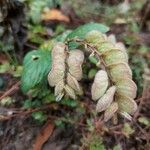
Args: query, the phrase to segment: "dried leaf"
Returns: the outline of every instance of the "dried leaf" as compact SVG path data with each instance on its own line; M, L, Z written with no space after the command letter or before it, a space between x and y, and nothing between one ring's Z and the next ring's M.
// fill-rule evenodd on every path
M82 89L77 80L69 73L67 75L67 84L73 89L80 95L84 94L83 93Z
M42 148L43 144L47 141L50 136L51 136L54 129L54 125L50 122L52 121L47 121L46 125L45 125L37 136L35 142L33 146L33 150L42 150Z
M48 79L50 86L55 86L58 82L64 78L65 72L65 61L66 55L65 48L65 44L64 44L60 42L56 43L56 44L52 50L52 68L48 75Z
M107 109L111 104L114 98L115 90L116 92L116 88L117 87L114 86L110 87L107 91L105 95L104 93L104 96L99 99L97 104L96 109L97 112L101 112Z
M74 91L70 86L66 85L65 86L64 88L66 92L71 98L76 99L76 96Z
M62 21L66 22L70 22L70 21L69 17L63 14L60 10L54 9L49 9L49 10L43 13L42 16L42 20L46 21L53 20Z
M135 101L132 99L128 97L124 96L118 96L117 95L116 100L118 103L119 111L121 112L125 112L131 114L131 115L134 114L134 113L137 109L137 105Z
M136 85L131 79L127 78L123 78L119 80L116 82L117 91L116 91L118 95L120 95L132 98L134 99L136 97L137 87Z
M68 65L69 67L69 71L71 75L75 77L78 81L80 81L82 77L82 69L81 67L83 63L84 59L84 55L82 51L78 50L72 50L71 52L70 50L69 56L67 60Z
M119 80L123 77L132 79L132 72L128 64L126 63L118 63L120 64L110 65L109 68L110 74L112 78L113 81L115 82Z
M104 121L106 122L110 119L111 119L118 109L118 103L116 102L112 102L112 103L106 110L104 114Z
M105 93L108 86L108 79L107 72L103 70L101 70L96 73L94 81L91 89L92 97L93 100L98 100L102 95L103 97L104 92Z

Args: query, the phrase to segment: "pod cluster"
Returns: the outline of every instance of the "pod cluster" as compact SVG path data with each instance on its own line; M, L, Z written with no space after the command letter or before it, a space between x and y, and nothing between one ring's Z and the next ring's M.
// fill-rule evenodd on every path
M55 87L55 93L56 99L57 101L61 100L64 95L66 94L71 97L71 98L76 99L76 95L82 95L82 89L79 83L79 82L82 78L82 65L84 60L84 56L83 52L77 49L76 50L68 51L66 49L66 45L60 42L57 42L51 52L52 58L52 68L48 75L48 80L49 84L51 87Z
M125 48L123 44L121 43L117 43L114 36L112 35L108 37L105 35L97 31L92 31L87 34L85 39L88 44L90 44L96 49L101 61L102 61L104 66L105 70L100 70L96 73L94 81L91 89L92 97L93 100L97 101L96 112L100 112L104 111L104 121L107 121L118 112L125 117L129 119L131 119L131 115L133 115L137 108L137 105L134 99L136 96L137 87L136 86L132 79L132 72L128 64L128 56Z

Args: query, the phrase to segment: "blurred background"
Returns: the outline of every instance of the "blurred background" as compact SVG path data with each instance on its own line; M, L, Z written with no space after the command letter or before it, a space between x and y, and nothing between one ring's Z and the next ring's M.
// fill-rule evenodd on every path
M42 126L50 116L56 115L55 120L55 125L57 126L52 137L46 140L47 142L42 149L47 150L53 149L60 150L66 149L73 150L79 149L92 150L102 150L106 149L121 150L146 150L150 149L150 112L150 57L150 0L63 0L1 0L0 3L0 148L3 150L29 150L31 149ZM133 73L133 79L136 83L138 87L138 94L136 101L139 106L138 110L134 117L134 122L129 122L126 120L121 120L120 123L113 127L110 122L108 125L101 124L96 118L92 119L94 115L86 109L94 106L85 96L85 102L75 102L71 100L63 102L63 112L57 105L53 107L54 111L48 111L43 108L43 103L46 104L46 100L41 101L41 99L54 96L50 93L44 93L47 97L41 98L36 93L34 98L28 97L22 93L19 87L23 67L22 65L24 56L30 51L45 46L49 48L53 39L59 37L59 35L64 34L64 35L79 26L89 22L95 22L104 24L110 28L108 35L113 34L116 36L117 41L125 43L129 57L129 63ZM28 109L31 111L25 112L19 111L19 118L3 117L20 110L20 108ZM45 111L36 111L41 107ZM81 124L76 122L80 118ZM91 71L88 75L92 78ZM97 127L96 133L95 131L95 127ZM78 111L78 114L75 118L75 116Z

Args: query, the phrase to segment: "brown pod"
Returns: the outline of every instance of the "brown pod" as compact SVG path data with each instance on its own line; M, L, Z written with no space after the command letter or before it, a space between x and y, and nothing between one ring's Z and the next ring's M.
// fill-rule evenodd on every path
M94 81L91 88L92 99L94 100L98 100L101 96L103 96L107 89L108 85L108 76L106 71L102 70L101 70L97 72L95 76Z
M92 30L94 31L91 31L88 33L87 34L85 38L85 39L88 43L92 43L93 45L97 47L98 46L99 46L101 42L104 42L107 38L105 34L103 34L100 32L96 30Z
M64 44L60 42L56 43L56 44L52 50L52 68L48 75L48 81L50 86L55 86L58 82L64 78L65 72L65 63L66 55L65 48L65 44Z
M75 77L78 81L80 81L82 77L82 69L81 67L83 63L84 59L84 55L82 51L78 50L73 50L69 52L69 56L68 57L67 62L69 69L70 74Z
M111 65L120 63L124 62L127 63L128 62L125 55L124 54L121 50L115 49L113 49L104 53L103 58L105 62L106 65Z
M67 83L70 87L76 91L78 95L82 95L83 93L82 89L78 82L76 78L75 78L69 73L67 73Z
M64 81L62 80L60 81L59 81L55 87L55 96L56 96L63 92L64 86Z
M71 87L66 84L64 87L65 90L68 96L69 96L73 99L76 99L76 95L74 91Z
M132 116L126 112L121 112L120 110L120 113L122 116L130 121L132 120Z
M118 109L118 103L116 102L112 102L112 103L106 110L104 114L104 121L106 122L113 117L116 112Z
M123 51L123 52L125 56L127 61L128 61L128 56L127 51L124 44L121 42L117 42L115 45L115 47Z
M110 34L107 38L109 42L112 42L110 43L116 44L116 36L114 34Z
M128 64L126 63L117 63L119 64L111 65L108 67L110 74L112 78L112 81L116 82L122 78L123 78L123 77L132 79L132 72Z
M116 92L116 88L117 87L113 86L111 87L107 90L106 94L103 94L105 95L101 97L98 101L97 105L96 106L96 110L97 112L101 112L107 109L111 104L114 98L115 90Z
M130 79L128 78L122 78L115 83L117 90L116 91L117 95L120 95L132 98L133 100L136 96L137 88L136 84Z
M60 101L63 97L64 96L64 92L60 93L56 96L56 101Z
M118 96L117 95L116 100L118 104L119 110L121 112L125 112L131 114L131 115L134 114L137 109L137 104L136 103L133 99L126 96Z

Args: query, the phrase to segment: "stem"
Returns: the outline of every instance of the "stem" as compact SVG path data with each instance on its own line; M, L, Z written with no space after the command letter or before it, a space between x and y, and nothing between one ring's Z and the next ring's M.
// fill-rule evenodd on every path
M103 59L102 55L104 54L102 54L98 51L97 50L95 47L96 46L92 46L94 45L88 43L84 40L78 39L69 39L67 42L67 44L72 41L81 43L82 44L86 47L84 48L89 48L90 52L93 53L97 54L99 56L100 60L106 71L108 75L111 87L112 85L113 87L113 82L110 74L108 69L106 68L108 67Z

